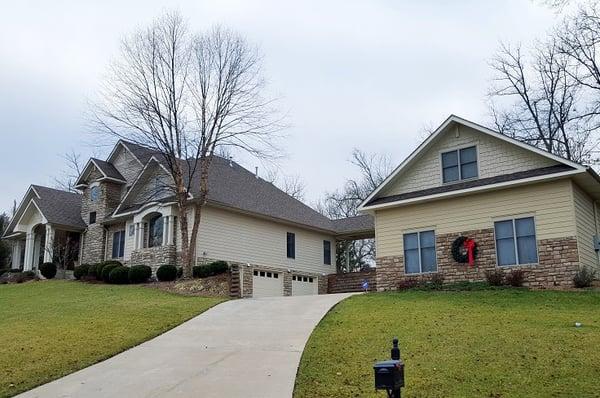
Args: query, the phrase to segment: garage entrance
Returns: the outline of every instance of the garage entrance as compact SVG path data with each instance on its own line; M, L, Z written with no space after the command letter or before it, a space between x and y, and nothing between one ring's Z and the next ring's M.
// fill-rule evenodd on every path
M257 298L260 297L283 296L283 275L277 272L254 270L253 273L253 297Z
M309 295L314 295L318 294L318 289L317 278L299 275L292 275L292 296Z

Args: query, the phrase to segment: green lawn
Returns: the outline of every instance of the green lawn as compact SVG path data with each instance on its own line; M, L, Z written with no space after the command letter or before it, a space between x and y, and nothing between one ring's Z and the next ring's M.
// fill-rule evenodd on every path
M162 292L158 290L132 286L121 286L61 281L43 281L14 285L0 285L0 396L9 396L26 390L102 360L160 334L222 301L218 298L186 297Z
M566 292L510 290L459 292L433 292L415 291L396 293L377 293L351 297L338 305L325 317L313 333L304 352L296 382L295 398L322 397L384 397L385 393L374 393L372 365L376 360L388 359L393 336L399 337L402 356L405 362L406 387L402 397L600 397L600 292ZM583 323L581 328L574 328L575 321Z

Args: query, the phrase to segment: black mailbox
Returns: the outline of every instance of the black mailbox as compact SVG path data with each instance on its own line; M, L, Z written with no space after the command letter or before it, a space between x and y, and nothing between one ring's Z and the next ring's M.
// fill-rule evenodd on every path
M389 360L376 363L374 366L375 380L375 388L385 390L396 390L404 386L404 364L402 360Z

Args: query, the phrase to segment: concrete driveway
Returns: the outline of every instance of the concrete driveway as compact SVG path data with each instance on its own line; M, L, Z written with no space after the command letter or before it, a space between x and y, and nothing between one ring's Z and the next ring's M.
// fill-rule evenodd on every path
M297 368L305 345L313 329L330 308L351 294L288 297L236 300L223 303L162 335L102 362L22 394L20 397L202 397L286 398L292 396Z

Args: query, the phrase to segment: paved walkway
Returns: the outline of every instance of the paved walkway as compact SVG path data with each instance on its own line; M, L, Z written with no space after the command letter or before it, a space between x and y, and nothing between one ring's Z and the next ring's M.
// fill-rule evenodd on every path
M232 300L219 305L162 335L107 360L20 395L20 397L157 397L284 398L292 396L296 372L304 346L313 329L330 308L351 294Z

